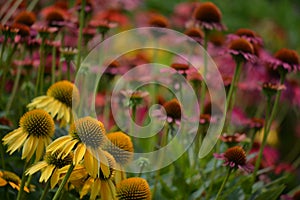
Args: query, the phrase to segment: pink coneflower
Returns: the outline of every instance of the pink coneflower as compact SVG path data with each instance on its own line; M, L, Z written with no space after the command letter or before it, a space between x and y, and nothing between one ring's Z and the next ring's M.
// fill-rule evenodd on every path
M19 13L14 19L14 23L22 24L28 26L29 26L33 25L36 20L36 17L34 13L32 12L27 11L23 11Z
M196 25L200 26L203 29L208 30L212 30L214 29L219 30L223 30L226 28L225 27L221 22L222 14L218 7L214 4L210 2L204 2L206 3L202 3L195 9L194 14L194 18Z
M296 71L300 70L300 66L298 53L296 51L284 48L281 49L275 53L274 58L272 58L266 61L272 69L276 70L282 70L286 72Z
M233 40L229 45L229 49L228 51L236 61L240 62L241 61L245 62L246 61L254 62L255 60L254 49L252 44L245 39L243 38L238 38L240 39Z
M254 168L251 164L247 163L246 158L246 154L243 148L239 146L235 146L226 150L225 153L217 154L215 152L214 157L221 160L224 160L224 166L228 166L233 169L241 169L246 172L249 173L251 173L252 172Z
M190 28L188 29L183 33L195 40L196 42L201 43L202 43L204 36L204 34L202 30L198 28Z
M148 22L150 26L154 27L165 28L169 26L169 24L168 19L163 16L158 14L153 14L155 15L150 16L149 22Z
M275 95L277 92L278 91L284 90L287 88L282 84L277 83L265 82L267 83L263 83L262 86L262 90L265 95L270 97Z
M229 34L228 37L230 40L234 40L239 38L243 38L249 41L249 42L253 44L257 44L261 46L263 43L262 39L253 31L249 29L241 28L239 29L233 34Z
M225 133L223 134L219 137L220 139L221 140L226 143L238 143L244 141L247 137L245 133L236 133L232 135L229 135Z
M181 106L177 99L173 99L169 101L168 101L163 104L163 108L165 109L167 117L167 121L170 122L174 122L181 119Z

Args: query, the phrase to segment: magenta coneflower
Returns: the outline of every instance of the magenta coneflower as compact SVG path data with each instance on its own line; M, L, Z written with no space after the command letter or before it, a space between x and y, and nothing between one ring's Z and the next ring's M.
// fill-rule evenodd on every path
M243 38L238 38L240 39L233 40L229 45L229 51L228 51L236 61L240 62L241 61L245 62L246 61L254 62L255 60L254 50L253 46L250 42Z
M243 38L249 41L250 43L260 45L260 47L263 43L262 39L253 31L249 29L242 28L238 29L234 34L229 34L228 37L230 40L234 40L239 38Z
M14 23L22 24L27 26L31 26L36 21L36 17L34 13L32 12L27 11L24 11L20 12L16 17L15 16Z
M204 34L202 30L198 28L190 28L188 29L183 33L195 40L196 42L201 43L202 43L204 36Z
M150 17L149 22L148 22L150 26L154 27L165 28L169 26L169 22L168 22L167 18L166 18L163 16L158 14L154 14L156 15L153 15Z
M197 25L206 30L215 30L213 29L219 30L223 30L226 28L225 27L221 22L222 14L218 7L214 4L210 2L204 2L206 3L202 3L195 9L194 14L194 19Z
M226 150L225 153L217 154L215 152L214 157L221 160L224 160L224 166L228 166L233 169L241 169L246 172L249 173L251 173L252 172L254 168L251 164L247 163L246 158L246 154L243 148L239 146L235 146Z
M229 135L225 133L223 134L219 137L221 141L222 140L223 142L230 143L238 143L244 141L247 137L245 133L236 133L232 135Z
M300 66L298 53L296 51L284 48L281 49L275 53L274 58L268 59L267 62L273 70L282 70L286 72L296 71L300 70Z

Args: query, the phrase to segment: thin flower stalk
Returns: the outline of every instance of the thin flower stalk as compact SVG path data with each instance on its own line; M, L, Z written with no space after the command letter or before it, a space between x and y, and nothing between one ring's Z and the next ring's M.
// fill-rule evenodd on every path
M86 0L82 0L81 2L81 6L79 18L79 27L78 44L77 42L78 46L78 52L79 52L77 56L76 68L76 72L78 71L81 63L81 59L82 43L83 28L84 26L85 12Z
M273 104L273 106L271 110L270 109L271 104L270 97L268 97L267 103L266 120L266 124L264 128L263 137L263 139L256 162L255 167L253 174L253 180L254 182L257 174L257 172L260 166L263 154L263 151L265 147L272 123L276 114L278 110L278 107L282 91L283 90L278 90L276 94L275 100ZM285 80L285 74L286 73L282 72L280 74L280 84L283 84Z
M61 195L62 192L64 187L68 180L75 166L72 164L71 164L63 180L55 194L53 198L53 200L58 200Z
M17 196L17 200L21 200L22 198L22 197L24 190L25 185L27 177L25 173L27 168L29 167L31 162L29 161L27 161L29 162L25 161L24 169L23 171L20 187L20 189Z
M221 199L220 198L220 196L229 178L232 170L232 168L228 168L228 171L226 176L222 183L222 184L218 192L215 200Z

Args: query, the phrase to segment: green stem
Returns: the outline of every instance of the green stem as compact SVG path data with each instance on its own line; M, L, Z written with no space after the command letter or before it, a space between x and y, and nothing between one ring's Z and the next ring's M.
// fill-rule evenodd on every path
M53 200L58 200L58 199L60 196L62 191L70 176L75 166L72 164L71 164L63 180L55 194L53 198Z
M66 61L67 65L67 80L71 81L71 71L70 73L71 67L71 62L70 61Z
M85 12L86 0L82 0L81 3L81 7L79 19L79 27L78 44L78 50L76 66L76 72L78 71L81 63L81 59L82 43L82 35L83 31L84 23Z
M4 64L3 69L2 80L1 85L0 94L3 95L3 92L6 84L6 80L7 74L9 70L8 66L10 66L11 60L13 55L17 48L17 44L14 44L14 46L8 53L8 54L7 58L5 62L3 62Z
M218 192L215 200L218 200L219 199L222 192L227 182L232 170L233 169L229 167L228 170L227 174L224 180L223 181L223 182Z
M21 66L19 66L17 70L17 73L15 81L13 87L12 92L10 96L9 100L6 106L6 110L5 113L8 114L10 110L16 95L19 85L21 74L23 67Z
M210 178L211 182L209 186L206 199L210 199L208 198L210 197L212 192L213 186L215 175L217 170L216 169L217 163L217 159L215 159L214 162L213 169L211 173ZM214 151L218 153L220 148L220 141L218 140L216 144L216 148L217 149Z
M200 111L202 115L204 111L205 101L206 91L205 78L207 74L207 61L208 63L207 58L208 60L207 55L208 39L208 30L204 30L205 35L204 36L204 49L205 51L203 57L204 55L204 64L203 79L201 83L201 88L200 105Z
M265 147L272 123L276 113L277 113L279 101L280 101L281 94L281 90L278 90L276 94L275 100L273 105L272 110L270 110L272 105L271 104L271 99L272 98L268 97L267 104L266 119L266 123L264 128L263 139L262 144L261 144L257 160L256 161L255 168L253 174L253 182L255 181L257 173L258 170L261 162L264 148ZM285 79L285 74L281 73L280 80L280 84L283 84Z
M224 126L223 132L226 132L230 123L231 119L231 116L234 103L233 101L236 89L239 79L241 71L242 62L237 62L234 74L231 85L230 86L228 94L226 100L226 105L225 110L226 118Z
M1 160L2 168L3 170L6 168L5 161L5 157L4 159L5 153L5 152L2 142L0 142L0 148Z
M27 177L25 174L26 170L30 163L30 161L27 162L27 160L25 163L23 172L21 182L19 191L17 196L17 200L21 200L24 189L25 184L26 180L26 176Z
M194 161L193 168L194 170L197 166L198 162L197 163L199 151L200 150L200 146L202 141L202 137L204 133L203 132L204 128L200 125L200 126L196 134L195 140L194 153Z
M168 123L166 128L165 129L164 134L162 136L160 144L160 148L163 148L167 143L168 136L169 134L172 135L172 129L173 129L171 124L169 123ZM158 180L160 179L160 170L157 170L156 172L154 186L153 190L152 192L154 196L157 189ZM164 158L165 151L161 149L160 154L158 157L158 163L161 164L161 162Z
M6 35L2 44L0 58L1 66L3 62L3 56L5 48L7 43L8 38Z
M37 76L35 91L35 95L36 97L39 93L39 90L43 90L39 88L43 87L41 86L43 85L39 85L44 81L42 80L41 80L43 76L44 68L43 70L44 66L44 51L45 39L42 38L42 42L41 43L39 52L40 54L40 63Z
M52 86L55 82L55 78L56 74L55 76L56 68L56 48L54 45L52 48L52 67L51 74L52 78L51 76L51 80Z
M47 194L50 188L50 178L47 182L41 197L40 196L40 200L45 200L47 196Z

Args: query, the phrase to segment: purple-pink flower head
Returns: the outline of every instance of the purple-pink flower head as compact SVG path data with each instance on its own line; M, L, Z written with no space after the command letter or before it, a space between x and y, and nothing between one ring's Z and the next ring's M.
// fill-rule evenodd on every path
M275 53L274 57L275 58L268 61L272 69L277 70L282 70L286 72L296 71L300 70L300 66L298 53L296 51L284 48L281 49Z
M255 60L254 50L253 46L250 42L243 38L239 38L237 39L232 41L229 45L229 52L236 61L237 62L243 62L247 61L254 62Z
M225 26L221 23L222 15L222 14L218 7L214 4L210 2L205 2L203 3L202 3L195 9L194 14L194 18L197 24L198 25L202 28L208 30L215 30L213 29L220 30L224 30L225 28Z
M246 156L246 154L243 148L239 146L235 146L230 148L229 148L224 152L226 153L218 154L214 154L214 157L221 160L224 160L224 166L228 166L233 169L241 169L248 173L252 172L253 171L253 167L251 164L247 163Z

